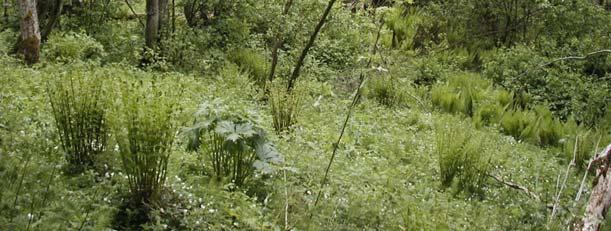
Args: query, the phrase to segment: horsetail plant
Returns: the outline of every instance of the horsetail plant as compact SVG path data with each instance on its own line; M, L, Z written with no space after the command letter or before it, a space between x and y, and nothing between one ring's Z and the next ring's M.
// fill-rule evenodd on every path
M167 94L153 83L140 83L126 83L122 93L115 131L117 141L124 170L127 176L132 197L135 202L148 204L157 202L166 179L168 162L177 127L173 123L176 105Z
M47 93L50 100L53 115L56 124L57 130L69 169L67 169L69 173L79 173L93 166L96 159L99 155L105 151L108 137L105 103L103 99L103 92L101 80L94 77L84 76L73 76L71 72L68 76L58 76L54 82L48 84ZM75 75L83 75L79 73Z
M276 132L280 133L288 131L297 123L297 117L298 117L302 99L302 93L300 89L294 89L290 91L285 91L277 86L272 86L270 94L270 107L273 120L273 126Z

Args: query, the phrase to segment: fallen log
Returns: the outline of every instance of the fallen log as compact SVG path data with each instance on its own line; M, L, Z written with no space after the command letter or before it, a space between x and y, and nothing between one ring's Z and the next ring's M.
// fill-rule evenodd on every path
M582 222L575 227L575 230L588 231L595 231L599 230L601 224L604 220L611 204L611 172L609 167L611 166L611 143L605 150L597 155L592 161L592 165L598 165L596 176L596 183L593 187Z

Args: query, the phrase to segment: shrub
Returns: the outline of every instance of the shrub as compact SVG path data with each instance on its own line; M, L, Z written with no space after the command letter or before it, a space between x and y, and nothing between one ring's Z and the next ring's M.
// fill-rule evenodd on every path
M212 103L205 102L201 105L196 115L195 125L187 129L187 131L190 137L189 146L191 150L198 150L209 163L212 168L213 173L218 179L227 178L232 183L237 186L241 186L253 175L255 168L267 172L270 170L268 163L277 163L281 161L280 155L267 139L264 130L256 125L252 116L245 112L239 113L234 112L222 105L218 100Z
M480 137L474 134L465 133L469 128L453 128L443 127L437 129L436 150L439 160L440 177L442 186L446 188L452 186L455 181L459 191L466 191L472 193L477 193L484 184L489 166L489 161L484 155Z
M279 133L290 130L293 125L296 124L299 111L301 106L302 94L301 90L297 89L288 92L284 89L284 85L280 84L282 85L277 85L271 89L270 94L270 106L271 112L273 119L273 126L276 132Z
M588 161L593 155L593 150L595 147L598 137L590 131L586 131L584 132L579 132L574 136L568 138L563 147L563 151L565 156L568 161L571 161L575 157L575 164L578 169L585 169Z
M48 42L42 51L43 55L48 60L65 61L93 59L92 60L103 58L104 54L104 47L94 39L85 34L70 32L68 33L54 34L50 37Z
M552 65L541 66L541 64L552 61L554 59L545 57L538 53L533 48L521 46L506 50L500 50L486 61L483 70L483 75L490 79L496 84L513 93L515 97L514 104L523 108L528 108L538 104L550 105L550 109L554 115L562 120L566 120L570 117L574 117L579 122L594 127L604 115L607 102L605 98L611 87L609 82L591 75L584 71L581 62L577 61L569 62L556 62ZM590 57L585 62L589 62L601 57ZM574 54L576 51L567 51L568 54ZM554 55L562 57L563 53Z
M513 101L514 95L510 92L501 89L496 91L496 99L500 106L507 108L509 106L513 104Z
M70 73L58 76L54 76L55 80L48 85L47 91L51 104L53 116L55 120L58 135L65 153L64 155L69 165L68 172L78 173L83 172L86 168L93 167L95 159L106 149L108 134L106 115L106 105L101 81L98 76L86 77L83 73Z
M175 104L168 93L158 88L154 83L141 81L137 83L126 83L122 90L121 98L115 131L124 170L128 178L132 199L137 203L154 203L158 200L166 178L168 161L176 131L176 127L172 121L176 108Z
M476 104L484 98L483 96L487 94L490 84L487 80L481 78L479 75L470 73L461 73L448 79L447 83L443 85L436 85L431 89L431 94L433 105L435 105L447 112L454 113L462 113L472 118L476 109Z
M424 86L428 87L432 86L437 83L445 80L447 76L448 72L447 67L438 62L434 59L425 59L419 60L415 62L417 72L415 78L412 82L417 86Z
M18 36L18 32L9 29L0 31L0 54L5 55L10 53L13 48L12 46L16 43L16 38L20 36Z

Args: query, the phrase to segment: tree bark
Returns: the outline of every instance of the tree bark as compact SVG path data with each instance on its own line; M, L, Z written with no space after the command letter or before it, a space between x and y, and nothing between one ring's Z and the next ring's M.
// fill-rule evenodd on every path
M595 231L599 230L601 224L604 220L611 204L611 168L609 168L611 164L611 145L610 145L592 161L600 166L597 171L597 177L596 175L597 182L593 187L582 223L581 227L576 227L575 230L590 231Z
M19 6L21 15L20 26L20 30L21 32L16 51L16 53L23 55L25 63L29 65L39 62L40 47L41 35L40 35L38 18L36 8L36 0L20 0Z
M155 50L157 46L158 42L159 35L160 17L160 13L159 0L146 0L146 6L147 16L145 34L145 44L148 49Z
M296 81L300 74L301 69L304 63L304 61L309 51L313 45L328 16L329 15L336 0L330 0L314 31L311 36L308 42L302 52L289 79L288 82L287 91L290 92L294 87L294 82Z

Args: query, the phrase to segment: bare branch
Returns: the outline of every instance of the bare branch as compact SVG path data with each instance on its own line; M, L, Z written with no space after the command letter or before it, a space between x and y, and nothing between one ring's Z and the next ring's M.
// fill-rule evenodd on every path
M498 182L513 189L519 190L525 193L529 196L536 200L540 201L540 197L535 193L530 190L524 186L516 184L516 183L504 180L502 177L490 174L487 175L492 178Z
M578 145L579 138L577 135L575 138L575 143L574 148L573 157L570 163L568 164L564 179L562 185L561 185L559 190L554 201L554 204L552 209L552 213L549 219L550 223L554 218L556 214L558 209L558 205L560 201L560 197L562 193L562 192L566 186L566 184L570 171L571 167L576 164L575 163L576 156Z

